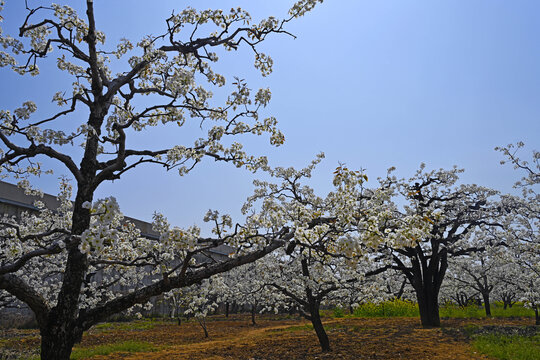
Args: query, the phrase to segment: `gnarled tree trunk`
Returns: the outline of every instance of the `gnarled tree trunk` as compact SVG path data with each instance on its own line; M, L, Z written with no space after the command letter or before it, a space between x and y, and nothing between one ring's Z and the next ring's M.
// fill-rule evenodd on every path
M435 327L440 327L440 320L438 302L438 293L436 293L429 287L423 287L423 288L416 290L417 299L419 307L420 316L422 325L424 328Z
M319 312L320 308L320 303L314 303L310 305L310 319L318 338L321 348L323 352L327 352L331 351L329 339L322 323Z
M53 310L49 316L49 320L46 326L40 328L41 342L41 360L69 360L74 345L80 342L82 338L83 330L75 325L73 320L65 323L62 316L57 316L57 312Z
M417 298L422 326L425 328L436 327L440 327L440 319L438 301L439 291L447 269L447 254L445 250L438 252L439 246L436 241L432 241L432 250L433 254L430 256L425 256L419 245L414 250L418 256L412 259L412 267L408 269L405 273L415 291Z

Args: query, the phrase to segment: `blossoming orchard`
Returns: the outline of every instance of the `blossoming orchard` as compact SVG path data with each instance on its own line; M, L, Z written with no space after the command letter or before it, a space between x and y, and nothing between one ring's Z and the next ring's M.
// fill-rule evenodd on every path
M538 187L540 180L540 152L529 152L522 142L497 148L504 167L517 182L512 193L461 181L461 168L431 170L424 164L409 178L398 178L395 167L376 180L368 171L339 164L322 190L312 183L325 154L302 160L306 168L272 166L272 159L245 149L241 142L265 142L278 148L286 140L274 116L266 116L272 95L270 88L252 89L248 80L222 73L221 59L252 55L253 66L265 78L273 72L273 59L263 51L267 39L296 36L288 28L324 7L323 0L301 0L291 4L286 16L255 19L244 9L216 10L175 9L162 23L164 32L115 42L97 28L97 9L106 3L85 0L84 13L64 4L33 5L33 0L18 5L25 11L19 19L1 15L4 23L17 23L18 33L10 34L0 28L0 68L37 81L50 70L55 78L67 79L71 86L62 87L51 81L39 83L57 111L43 111L30 98L17 107L2 103L0 111L0 175L37 200L19 215L3 214L0 223L0 287L2 308L30 309L37 323L40 359L67 360L91 329L120 315L133 319L147 316L153 307L166 306L162 316L177 318L176 331L183 332L185 318L196 318L206 338L212 337L212 318L244 310L250 313L252 326L258 326L257 314L297 314L311 325L322 352L336 352L332 333L327 333L326 317L331 310L354 313L364 305L403 300L418 308L418 325L425 328L441 327L440 308L449 304L464 308L477 302L491 317L493 302L501 302L506 310L516 304L534 312L534 323L540 326L540 205ZM155 213L151 225L156 236L148 236L137 224L124 216L114 193L100 199L95 194L106 182L119 181L137 168L153 166L152 177L159 177L162 170L189 176L208 159L255 174L251 196L240 200L243 220L210 209L203 218L204 223L182 228L172 225L167 214ZM175 130L182 143L161 147L158 139L149 147L137 147L133 138L158 126ZM61 167L55 208L42 201L43 194L35 180ZM188 141L183 130L195 123L198 136ZM201 226L211 227L211 236L204 235ZM226 251L220 259L214 255L218 248Z

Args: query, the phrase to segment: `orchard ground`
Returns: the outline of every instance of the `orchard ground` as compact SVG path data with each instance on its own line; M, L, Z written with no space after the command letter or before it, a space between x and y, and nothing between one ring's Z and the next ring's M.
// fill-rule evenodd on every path
M374 317L370 318L348 317L336 318L329 313L323 320L328 333L333 351L329 353L321 353L317 338L309 322L293 317L265 315L257 317L257 325L253 326L249 315L232 315L228 318L222 315L216 315L206 319L210 337L205 339L202 328L196 320L185 321L179 326L175 321L159 319L127 322L105 323L98 325L85 334L82 342L74 348L72 359L109 360L113 359L136 360L156 360L179 359L199 360L244 359L260 360L297 359L430 359L435 360L496 359L480 352L473 346L471 334L482 329L531 329L538 334L533 326L535 320L528 317L510 318L493 318L443 319L441 328L423 329L418 318L406 317ZM39 337L37 330L14 330L2 330L0 344L0 359L38 359ZM540 341L537 334L528 346L532 348L531 356L514 359L540 359Z

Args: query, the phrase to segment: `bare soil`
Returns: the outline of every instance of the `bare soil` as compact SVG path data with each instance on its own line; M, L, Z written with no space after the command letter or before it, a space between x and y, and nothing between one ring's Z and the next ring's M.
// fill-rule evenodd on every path
M328 353L322 353L315 334L308 321L267 316L258 317L256 326L251 325L249 315L234 315L228 318L217 316L210 318L207 322L210 338L205 338L202 329L196 321L184 322L180 326L173 322L158 322L154 327L143 329L131 329L124 325L122 329L95 329L86 333L78 347L87 347L131 340L147 342L152 344L160 350L152 352L138 353L116 353L105 356L93 356L93 360L110 360L114 359L133 360L234 360L343 359L376 359L380 360L411 359L452 360L489 359L489 357L474 352L463 329L467 325L474 324L480 326L524 326L532 324L531 319L443 319L441 328L423 329L417 318L347 318L323 320L330 340L332 351ZM10 345L22 350L39 347L39 335L34 331L18 331L14 330L0 333L0 338L4 345Z
M181 359L198 360L250 359L256 360L311 359L409 359L456 360L489 359L489 357L474 352L462 331L455 331L467 324L486 325L530 325L530 319L515 319L443 320L443 327L435 329L423 329L418 319L412 318L356 318L330 319L324 321L331 344L332 352L322 354L314 331L310 328L309 323L303 320L273 320L267 317L258 320L257 326L250 325L248 316L237 316L231 319L208 321L208 327L211 337L204 339L202 330L196 322L185 323L181 325L165 325L138 332L116 332L105 334L90 334L85 337L82 346L104 342L103 336L112 336L117 339L135 339L165 346L162 350L150 353L126 354L118 354L96 357L92 359L157 360Z

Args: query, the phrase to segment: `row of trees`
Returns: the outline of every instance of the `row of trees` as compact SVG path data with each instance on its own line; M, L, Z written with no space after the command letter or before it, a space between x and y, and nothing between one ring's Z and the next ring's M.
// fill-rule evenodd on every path
M97 219L84 235L81 249L90 255L99 254L107 259L95 260L89 268L88 283L81 295L81 307L83 315L87 307L96 306L111 315L117 311L102 299L122 299L154 287L147 285L149 279L160 285L176 272L185 279L214 268L228 274L195 280L166 293L175 305L175 310L194 315L206 331L205 316L220 303L228 302L251 306L253 319L256 311L293 309L312 322L323 351L330 351L330 343L321 321L319 310L322 304L354 308L360 302L408 297L418 303L422 324L427 327L440 326L439 309L440 297L465 306L476 294L481 296L489 317L492 293L510 307L518 299L535 310L538 324L538 259L537 216L533 212L537 204L532 184L526 184L522 196L500 195L496 191L476 186L456 185L458 169L425 172L423 165L412 179L399 179L390 175L380 179L377 188L366 188L367 175L338 166L334 174L334 190L322 198L304 184L323 155L301 170L278 168L268 171L277 182L257 181L255 191L243 208L247 216L246 224L233 226L229 217L210 210L204 219L214 224L215 240L197 238L196 228L186 237L187 230L171 228L163 216L156 215L153 226L161 235L159 241L142 238L134 226L124 222L114 199L101 200L89 207ZM26 214L15 224L6 220L5 236L19 262L30 255L19 253L14 240L39 228L43 231L66 222L71 214L70 185L64 181L59 199L62 205L55 211L43 208L39 214ZM47 272L25 276L25 280L53 301L58 290L61 259L48 257ZM207 254L217 243L233 245L238 252L226 262L196 262L195 256ZM263 247L264 257L252 249L262 234L287 234L273 251ZM427 211L418 205L446 201ZM409 204L397 206L395 197L408 199ZM152 296L145 296L132 305L144 304ZM422 184L432 184L427 192ZM527 165L514 158L518 164Z
M323 351L330 351L330 344L319 315L321 305L349 307L368 301L374 302L405 297L418 303L422 325L426 327L440 326L439 303L451 301L464 307L479 295L489 316L492 296L510 306L518 300L535 310L538 325L540 244L538 237L538 199L532 187L538 184L538 153L534 153L535 169L529 167L510 153L510 147L502 149L514 164L531 170L522 196L502 195L496 191L475 185L456 185L461 169L425 171L423 166L411 179L399 179L390 175L379 180L379 187L370 189L365 187L366 174L339 167L334 174L335 190L323 198L316 196L314 190L301 183L310 176L316 161L304 170L278 169L270 172L280 183L256 182L255 194L249 198L244 210L249 212L248 225L258 228L295 228L295 235L287 244L261 259L223 275L225 287L216 288L215 296L207 297L213 304L216 299L239 299L263 310L295 309L312 323ZM253 207L256 200L262 201L259 207Z
M271 145L280 145L284 139L273 116L262 120L258 112L270 102L269 89L251 90L243 79L235 81L223 104L212 99L212 89L226 87L226 78L211 68L218 60L217 50L232 51L244 46L254 52L255 66L265 76L271 71L272 59L259 51L259 44L272 34L289 34L285 28L292 19L302 16L323 0L300 0L293 5L285 19L268 18L255 23L243 9L196 11L190 7L167 18L164 34L148 36L136 43L123 39L112 47L96 26L93 0L86 0L85 19L69 6L56 5L28 8L19 28L18 39L0 32L0 67L10 68L22 76L39 74L39 64L52 61L61 73L72 80L72 88L52 92L52 100L62 109L44 116L30 100L13 110L0 110L0 164L2 172L21 179L20 184L29 193L36 193L28 179L45 173L53 161L63 166L69 175L60 182L59 207L51 210L36 202L39 213L28 213L18 219L3 217L0 229L0 289L6 292L1 298L25 303L35 314L41 333L41 359L68 360L74 344L80 340L84 331L111 315L146 303L155 296L181 288L175 295L178 303L204 315L202 283L217 289L222 282L210 277L249 264L255 267L248 275L239 269L236 275L249 285L255 303L262 304L269 298L297 307L303 316L312 321L324 351L331 349L319 315L320 305L332 297L360 300L377 293L365 280L391 270L402 273L415 291L424 326L439 326L438 297L451 259L484 252L488 246L504 246L508 263L518 267L530 281L518 281L533 295L538 283L538 200L533 188L538 184L538 172L517 159L509 148L502 149L514 164L530 174L521 184L523 196L502 196L495 191L474 185L457 185L459 169L427 171L422 167L410 180L398 179L390 173L373 188L366 187L367 175L339 166L334 175L334 190L322 198L304 183L322 156L305 169L270 168L265 157L250 156L234 138L240 135L269 135ZM214 238L201 238L199 228L172 228L163 215L156 214L153 225L160 239L143 238L137 228L124 220L115 198L93 199L97 188L105 182L119 179L125 173L144 164L154 164L185 175L206 158L224 162L253 171L266 171L274 181L255 181L255 191L244 207L246 222L234 225L230 217L210 211L204 220L214 223ZM131 148L130 135L157 125L182 127L193 120L204 130L203 136L190 143L160 148ZM226 261L194 261L199 257L212 258L208 251L224 243L237 251Z

